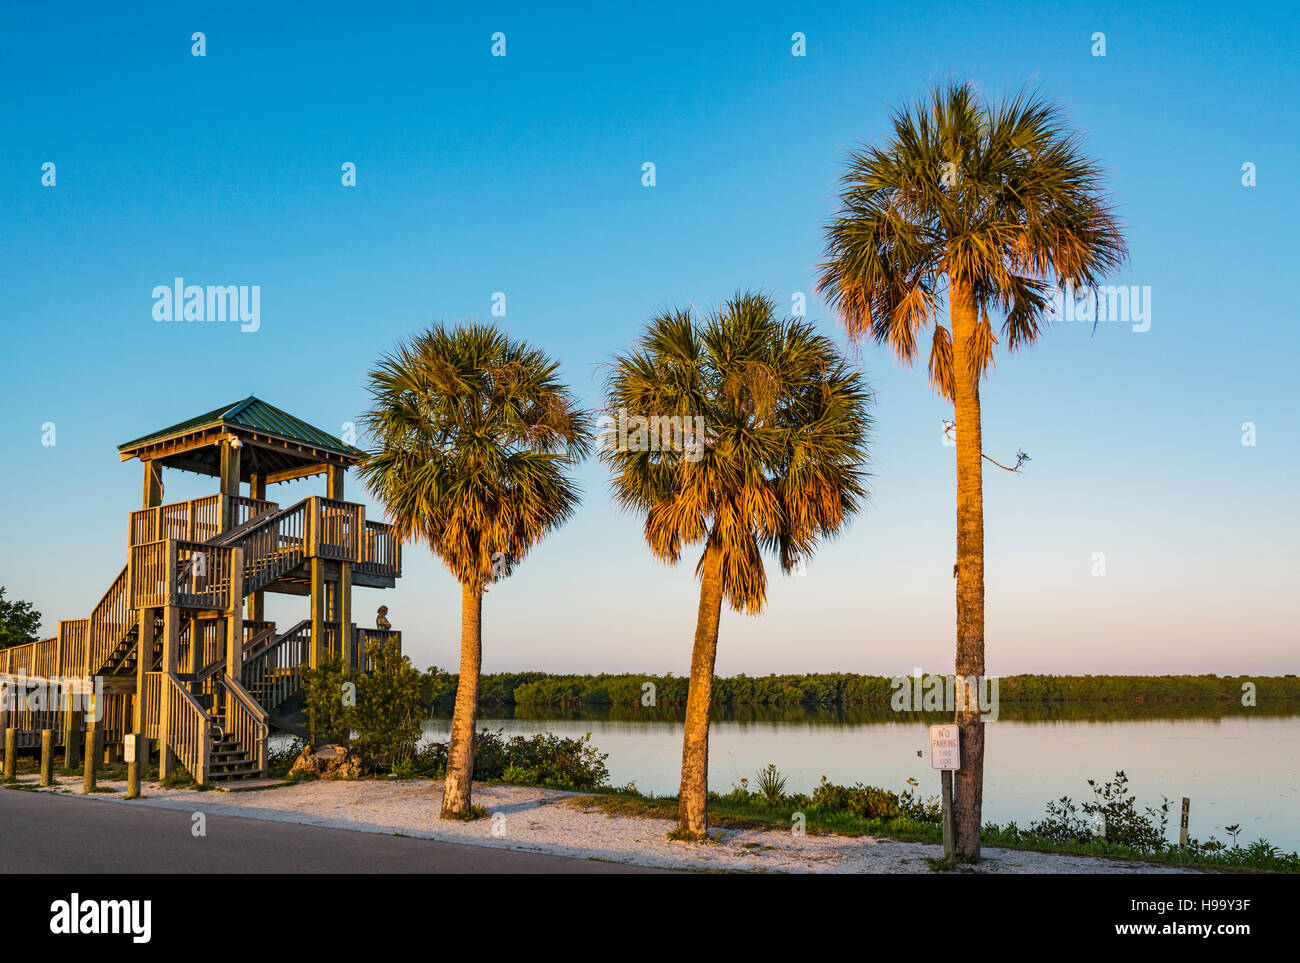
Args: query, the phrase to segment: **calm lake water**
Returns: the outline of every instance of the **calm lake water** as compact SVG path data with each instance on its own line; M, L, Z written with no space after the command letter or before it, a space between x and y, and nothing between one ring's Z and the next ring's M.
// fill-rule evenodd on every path
M1181 797L1191 798L1190 831L1194 837L1227 840L1224 825L1241 824L1241 843L1263 837L1288 851L1300 849L1300 715L1253 714L1249 708L1197 716L1177 707L1128 708L1110 718L1091 718L1083 706L1009 719L1004 706L1003 718L986 726L985 820L1025 824L1043 815L1045 802L1067 795L1078 803L1092 797L1086 779L1104 780L1124 769L1140 807L1158 805L1164 795L1175 801L1168 832L1176 838ZM772 762L788 777L787 790L809 793L823 775L836 784L864 783L899 791L912 776L927 794L938 794L939 775L928 767L928 724L947 720L916 717L902 723L886 711L743 710L717 713L710 728L710 788L722 792ZM481 709L480 727L526 736L547 731L572 738L591 731L593 744L608 755L606 762L614 786L634 782L644 793L677 794L682 736L681 711L625 708L574 711ZM424 724L427 738L447 740L449 720L433 719Z

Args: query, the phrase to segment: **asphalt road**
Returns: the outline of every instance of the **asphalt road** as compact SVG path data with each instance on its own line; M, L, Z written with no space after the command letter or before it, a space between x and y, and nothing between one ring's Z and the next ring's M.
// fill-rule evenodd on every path
M244 873L420 873L586 874L658 872L650 869L590 860L221 815L206 815L206 836L194 837L190 813L44 793L0 789L0 865L5 873Z

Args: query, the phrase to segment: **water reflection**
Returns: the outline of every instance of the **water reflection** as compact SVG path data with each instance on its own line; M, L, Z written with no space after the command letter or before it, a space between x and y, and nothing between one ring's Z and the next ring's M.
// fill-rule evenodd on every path
M1300 705L1281 703L1273 706L1243 707L1236 701L1215 702L1117 703L1050 703L1002 704L997 722L1091 721L1095 722L1278 717L1300 718ZM842 708L738 706L716 707L709 713L712 720L722 722L794 723L813 726L852 726L922 722L928 725L951 721L951 712L895 712L887 706L873 705ZM480 716L496 719L543 721L549 720L607 722L683 722L685 706L653 707L604 705L579 707L510 706L481 708ZM450 718L448 713L434 718Z

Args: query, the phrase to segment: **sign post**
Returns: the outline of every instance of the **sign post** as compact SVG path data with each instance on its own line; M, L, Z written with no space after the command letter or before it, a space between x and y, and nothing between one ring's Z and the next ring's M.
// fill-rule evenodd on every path
M1187 797L1182 797L1180 829L1180 851L1187 848L1189 837L1189 821L1190 799Z
M124 759L128 766L128 789L126 798L131 799L139 798L140 792L140 765L137 759L137 746L142 737L135 733L129 733L125 735L124 746Z
M956 724L930 726L931 767L941 771L942 830L945 861L953 860L954 849L953 812L953 781L952 772L960 768L960 745L959 728Z

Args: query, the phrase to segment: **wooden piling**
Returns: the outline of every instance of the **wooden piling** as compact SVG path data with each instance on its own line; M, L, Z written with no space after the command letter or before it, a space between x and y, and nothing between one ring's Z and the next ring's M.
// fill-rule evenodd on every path
M83 793L91 793L96 787L96 780L98 764L98 757L96 752L100 730L92 726L85 732L85 745L83 775Z
M41 737L40 787L48 787L53 784L54 731L50 729L43 729Z
M17 732L14 727L6 727L5 732L5 754L3 776L5 782L16 782L16 772L17 750L16 740Z

